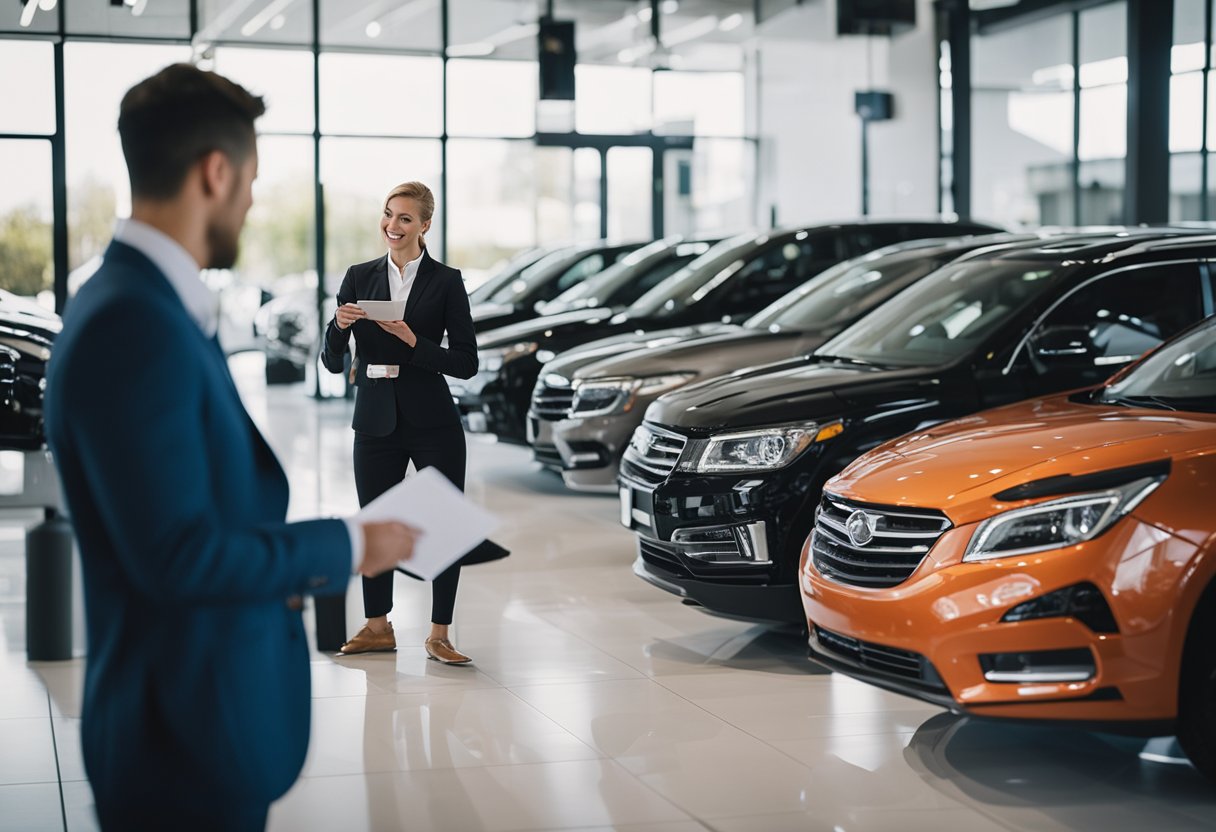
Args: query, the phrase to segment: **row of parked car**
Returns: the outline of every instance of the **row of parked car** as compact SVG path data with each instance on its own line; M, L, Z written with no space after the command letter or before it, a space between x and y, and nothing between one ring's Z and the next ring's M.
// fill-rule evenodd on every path
M623 522L638 536L635 574L689 603L726 617L803 623L813 658L846 674L955 709L986 716L1087 722L1154 734L1175 732L1198 768L1216 776L1216 607L1215 525L1201 513L1216 481L1216 323L1205 320L1216 311L1216 237L1194 228L1058 229L1014 236L987 227L915 223L864 223L802 228L719 240L665 240L631 249L567 251L558 272L592 256L600 272L582 275L534 306L543 257L496 290L518 292L521 301L479 308L481 368L475 379L452 384L468 428L531 444L536 458L576 488L617 492Z

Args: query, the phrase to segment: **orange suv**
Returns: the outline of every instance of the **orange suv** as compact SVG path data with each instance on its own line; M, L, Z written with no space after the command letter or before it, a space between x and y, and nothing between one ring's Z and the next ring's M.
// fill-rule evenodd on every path
M1216 334L1216 317L1194 327L1095 389L1033 400L963 418L893 440L865 454L828 483L802 558L799 581L813 658L836 671L955 710L990 717L1072 721L1148 735L1175 734L1198 769L1216 778ZM1083 338L1072 353L1052 352L1050 360L1087 361Z

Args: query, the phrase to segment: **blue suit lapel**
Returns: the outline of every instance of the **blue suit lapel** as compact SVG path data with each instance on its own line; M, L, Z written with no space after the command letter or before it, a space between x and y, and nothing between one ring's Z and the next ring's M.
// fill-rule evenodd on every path
M104 257L115 262L126 262L136 266L142 271L155 278L147 282L146 290L161 293L173 298L175 307L181 310L182 327L197 337L200 350L210 358L216 371L223 380L223 385L230 395L235 406L239 409L254 440L255 446L268 465L272 476L286 485L286 476L272 450L249 415L243 404L228 367L226 358L217 337L207 338L186 311L173 287L158 267L139 250L118 241L112 241Z

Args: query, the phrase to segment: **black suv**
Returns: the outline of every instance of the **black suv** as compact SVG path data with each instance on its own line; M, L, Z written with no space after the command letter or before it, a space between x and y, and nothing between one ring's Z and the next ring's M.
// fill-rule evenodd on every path
M536 317L540 307L590 277L599 273L642 245L638 242L615 244L597 243L558 248L528 263L538 252L533 250L515 258L494 277L470 293L471 312L476 330L480 332Z
M482 370L464 395L456 394L463 414L485 414L465 421L471 430L485 429L508 441L523 442L526 437L526 416L542 363L564 350L602 338L666 328L740 322L838 262L896 242L922 238L989 233L999 230L982 224L929 221L875 221L812 226L772 232L743 234L720 242L643 295L624 311L614 315L606 310L586 310L541 318L481 334Z
M0 449L35 450L44 447L43 416L43 397L46 367L55 339L62 327L60 316L43 309L33 302L0 289Z
M619 480L622 522L638 532L639 554L633 569L640 577L711 612L744 619L805 622L795 581L801 548L810 530L825 481L862 453L890 439L936 423L1028 397L1095 384L1161 342L1216 311L1216 286L1207 261L1216 256L1216 236L1163 236L1172 232L1139 231L983 249L941 268L858 321L811 354L675 390L652 403L624 455ZM841 553L833 569L867 569Z

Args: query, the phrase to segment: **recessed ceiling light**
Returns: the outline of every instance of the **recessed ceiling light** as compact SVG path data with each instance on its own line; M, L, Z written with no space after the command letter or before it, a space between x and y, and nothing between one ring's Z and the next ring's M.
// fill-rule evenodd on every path
M368 38L378 38L382 32L382 25L377 21L373 20L366 25L365 32Z

